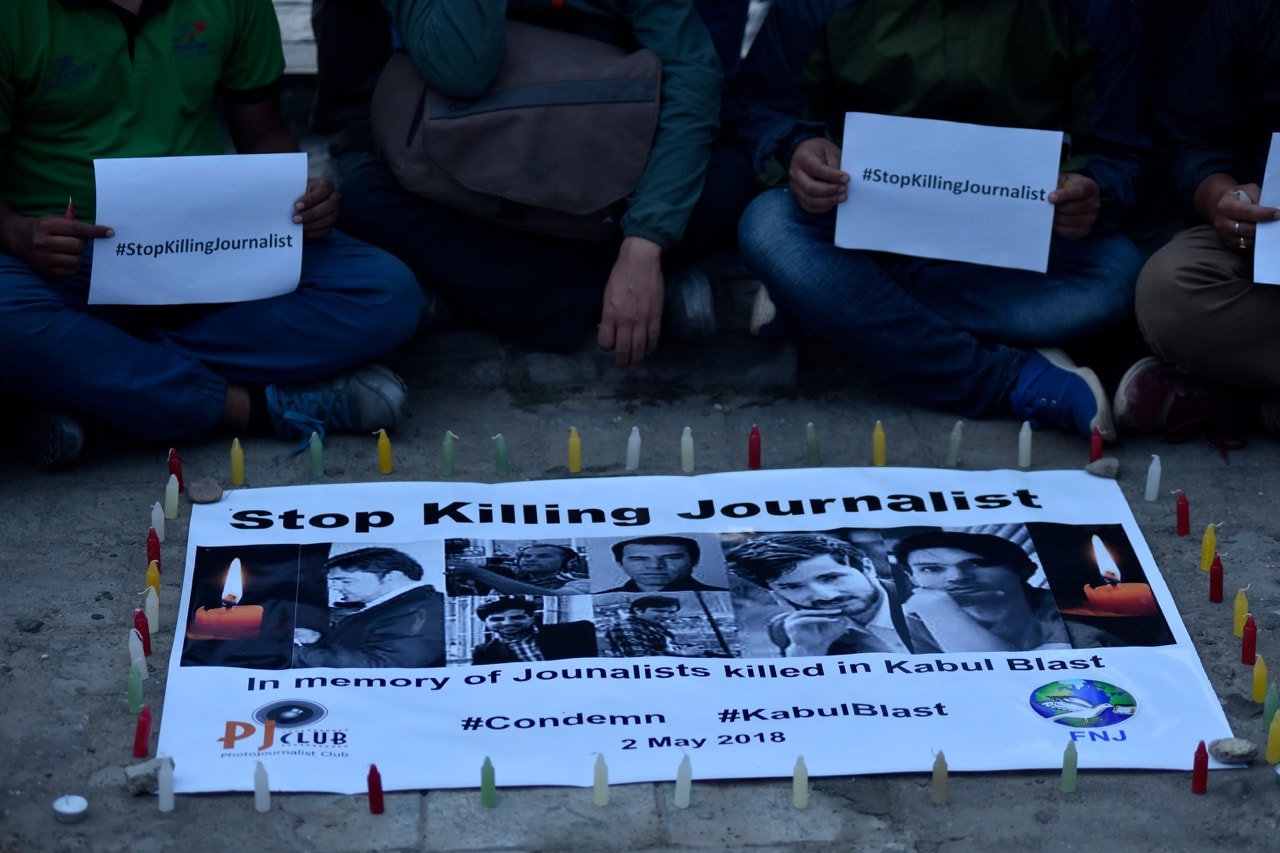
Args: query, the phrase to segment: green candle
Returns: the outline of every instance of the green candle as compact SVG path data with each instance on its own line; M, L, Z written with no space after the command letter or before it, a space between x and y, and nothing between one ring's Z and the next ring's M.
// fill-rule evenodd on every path
M500 433L493 436L494 443L496 472L498 476L507 476L509 471L507 443L503 434Z
M141 673L137 665L130 664L128 678L128 710L130 714L136 714L140 713L143 703L142 698L142 682Z
M442 475L446 477L452 477L454 474L454 449L455 441L459 438L451 430L447 430L444 436L442 444Z
M313 431L310 436L308 444L309 448L312 478L321 478L324 474L323 442L317 432Z
M1074 740L1068 742L1064 752L1061 780L1061 788L1064 793L1075 793L1077 788L1077 771L1078 755Z
M810 467L817 467L821 465L821 459L819 446L814 423L810 422L806 426L806 447L807 465Z
M931 774L931 790L933 803L938 805L945 804L948 798L948 768L943 751L937 751Z
M957 467L959 462L963 432L963 422L957 420L950 435L949 445L945 463L947 467Z
M489 808L496 806L497 798L495 780L495 770L490 758L486 755L481 770L481 802L484 807Z

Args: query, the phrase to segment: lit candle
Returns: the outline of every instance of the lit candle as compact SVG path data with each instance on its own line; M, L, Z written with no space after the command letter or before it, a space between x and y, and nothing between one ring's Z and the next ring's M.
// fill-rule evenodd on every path
M481 780L480 789L482 806L488 808L496 807L497 801L495 770L490 758L486 755L481 768Z
M1234 636L1242 638L1245 621L1249 608L1247 597L1244 589L1238 589L1234 600L1233 629Z
M385 810L384 797L380 773L375 764L371 764L367 776L368 806L371 814L383 814Z
M1144 583L1124 582L1116 562L1104 545L1100 537L1095 534L1091 538L1094 556L1102 582L1096 585L1086 584L1083 591L1090 608L1100 613L1110 615L1142 616L1155 614L1158 609L1149 585Z
M1215 553L1210 568L1209 599L1211 603L1221 603L1223 600L1223 594L1224 568L1220 556Z
M311 474L312 478L319 478L323 476L325 472L323 443L317 431L312 431L308 441L309 456L310 460Z
M1262 703L1265 701L1267 689L1267 667L1264 659L1261 654L1256 654L1253 669L1252 695L1254 703Z
M633 426L629 435L626 448L625 465L625 470L630 471L634 471L638 470L640 461L641 437L638 426Z
M128 652L132 666L138 668L142 679L145 680L149 677L145 661L145 655L141 635L136 627L129 630L128 639Z
M152 655L151 632L144 609L136 608L133 612L133 618L134 628L139 637L143 651L144 657L148 657Z
M163 509L159 501L153 504L151 512L151 528L156 531L158 541L163 543L165 536L165 522Z
M1216 532L1215 525L1211 523L1206 526L1202 539L1200 559L1200 570L1208 573L1216 550Z
M817 467L821 465L821 457L815 425L810 421L806 426L806 458L808 467Z
M1184 492L1179 490L1177 494L1176 503L1176 534L1179 536L1188 536L1190 532L1189 502Z
M233 486L240 486L244 485L245 479L245 463L243 451L238 438L233 438L230 451L230 481Z
M393 470L390 440L384 428L380 428L377 433L377 445L378 469L380 474L390 474Z
M593 788L592 801L595 806L606 806L609 802L608 769L603 754L597 753L596 759L593 770Z
M932 800L934 804L946 804L948 797L948 769L943 751L938 751L936 755L932 770L931 784L932 790Z
M509 471L509 465L507 443L503 434L500 433L493 436L495 455L495 465L497 476L507 476Z
M569 473L579 473L582 469L582 452L581 439L576 427L571 427L569 431L567 446L567 462Z
M260 813L270 812L271 807L271 799L268 774L266 769L261 761L256 761L254 772L254 802L255 810Z
M1157 500L1160 485L1161 473L1161 463L1159 455L1153 454L1149 466L1147 473L1144 495L1146 501L1153 501Z
M1017 456L1019 468L1029 468L1031 464L1032 434L1030 422L1024 421L1019 431Z
M877 420L874 427L872 436L873 464L878 467L882 467L886 465L887 461L886 438L884 429L881 421Z
M167 459L167 464L170 475L176 477L179 492L184 491L184 484L181 460L179 455L175 448L170 448Z
M150 562L155 561L159 570L161 563L160 543L157 531L153 528L149 528L146 540L146 559Z
M152 719L152 714L149 706L144 705L138 715L135 730L135 734L132 752L134 758L145 758L149 753L149 744L151 735Z
M168 479L165 490L164 499L164 515L166 519L173 519L177 517L178 509L178 484L177 477L171 473Z
M689 807L691 795L691 764L687 753L682 759L678 767L675 783L674 798L674 804L676 808L685 809Z
M691 473L695 470L694 445L690 426L685 426L682 431L680 446L681 448L681 468L684 473Z
M1094 426L1090 436L1090 443L1089 462L1095 462L1101 459L1103 454L1103 439L1099 429Z
M1078 761L1078 753L1074 740L1069 740L1064 752L1061 780L1061 790L1065 793L1074 793L1077 789Z
M1255 662L1256 656L1257 631L1256 624L1253 614L1247 614L1245 620L1242 633L1241 663L1252 666Z
M243 597L243 572L240 558L231 560L221 598L221 606L216 608L197 608L193 622L187 633L187 637L193 639L243 639L256 637L260 631L264 610L261 605L247 605L240 603Z
M1208 754L1204 741L1200 741L1194 755L1191 788L1193 794L1205 794L1207 790L1208 766Z
M1280 693L1278 693L1276 684L1273 680L1267 687L1264 700L1262 719L1262 727L1264 733L1268 732L1279 707L1280 707Z
M158 561L153 559L149 561L146 572L145 581L147 588L153 591L156 595L158 599L160 584L160 571Z
M139 713L143 705L143 694L141 670L136 663L130 663L127 684L127 705L129 713L134 714Z
M174 812L175 804L173 770L173 762L171 756L158 756L159 762L157 770L157 781L158 787L157 792L158 810L163 813Z
M947 467L957 467L959 464L963 435L963 422L958 420L953 427L950 436L947 454L945 463Z
M809 803L809 779L807 767L802 756L798 756L793 769L792 790L792 806L797 809L806 809Z
M761 468L761 434L757 425L753 424L749 432L748 445L748 469L753 470L757 470Z
M1276 714L1273 718L1267 732L1267 738L1265 752L1265 760L1271 764L1280 764L1280 714Z

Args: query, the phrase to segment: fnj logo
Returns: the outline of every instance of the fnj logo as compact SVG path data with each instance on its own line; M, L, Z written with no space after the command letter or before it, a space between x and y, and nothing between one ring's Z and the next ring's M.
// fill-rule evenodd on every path
M1088 679L1054 681L1034 689L1029 698L1031 707L1037 714L1051 722L1077 729L1095 729L1108 727L1127 721L1137 713L1138 705L1135 697L1122 688L1105 682ZM1090 740L1122 741L1126 739L1124 731L1107 736L1105 732L1096 737L1090 732ZM1072 732L1073 740L1083 739L1083 733Z

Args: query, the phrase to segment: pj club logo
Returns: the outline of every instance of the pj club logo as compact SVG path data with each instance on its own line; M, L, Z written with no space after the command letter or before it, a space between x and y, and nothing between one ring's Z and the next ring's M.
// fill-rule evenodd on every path
M252 721L226 720L223 737L218 738L224 750L232 750L246 740L245 746L256 746L258 752L270 749L277 744L286 747L346 747L349 735L345 729L323 729L315 727L329 714L325 707L312 701L292 699L273 702L260 707L253 712Z
M1042 717L1057 724L1074 728L1102 728L1125 722L1136 714L1139 706L1135 697L1122 688L1105 682L1087 679L1055 681L1036 688L1029 697L1031 708Z

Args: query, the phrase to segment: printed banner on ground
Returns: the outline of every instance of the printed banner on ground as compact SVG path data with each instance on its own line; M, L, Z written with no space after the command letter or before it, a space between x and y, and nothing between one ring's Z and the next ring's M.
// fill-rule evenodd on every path
M389 789L475 787L484 757L492 757L501 785L588 785L597 752L606 758L613 783L670 780L685 753L698 779L786 777L801 754L815 776L929 770L939 749L957 771L1056 768L1073 740L1083 768L1188 769L1197 742L1230 735L1228 724L1130 510L1116 484L1084 473L873 468L760 471L685 477L637 477L509 483L382 483L234 490L218 504L193 506L181 609L169 671L159 752L174 756L178 792L250 790L256 760L267 766L273 790L357 793L374 762Z

